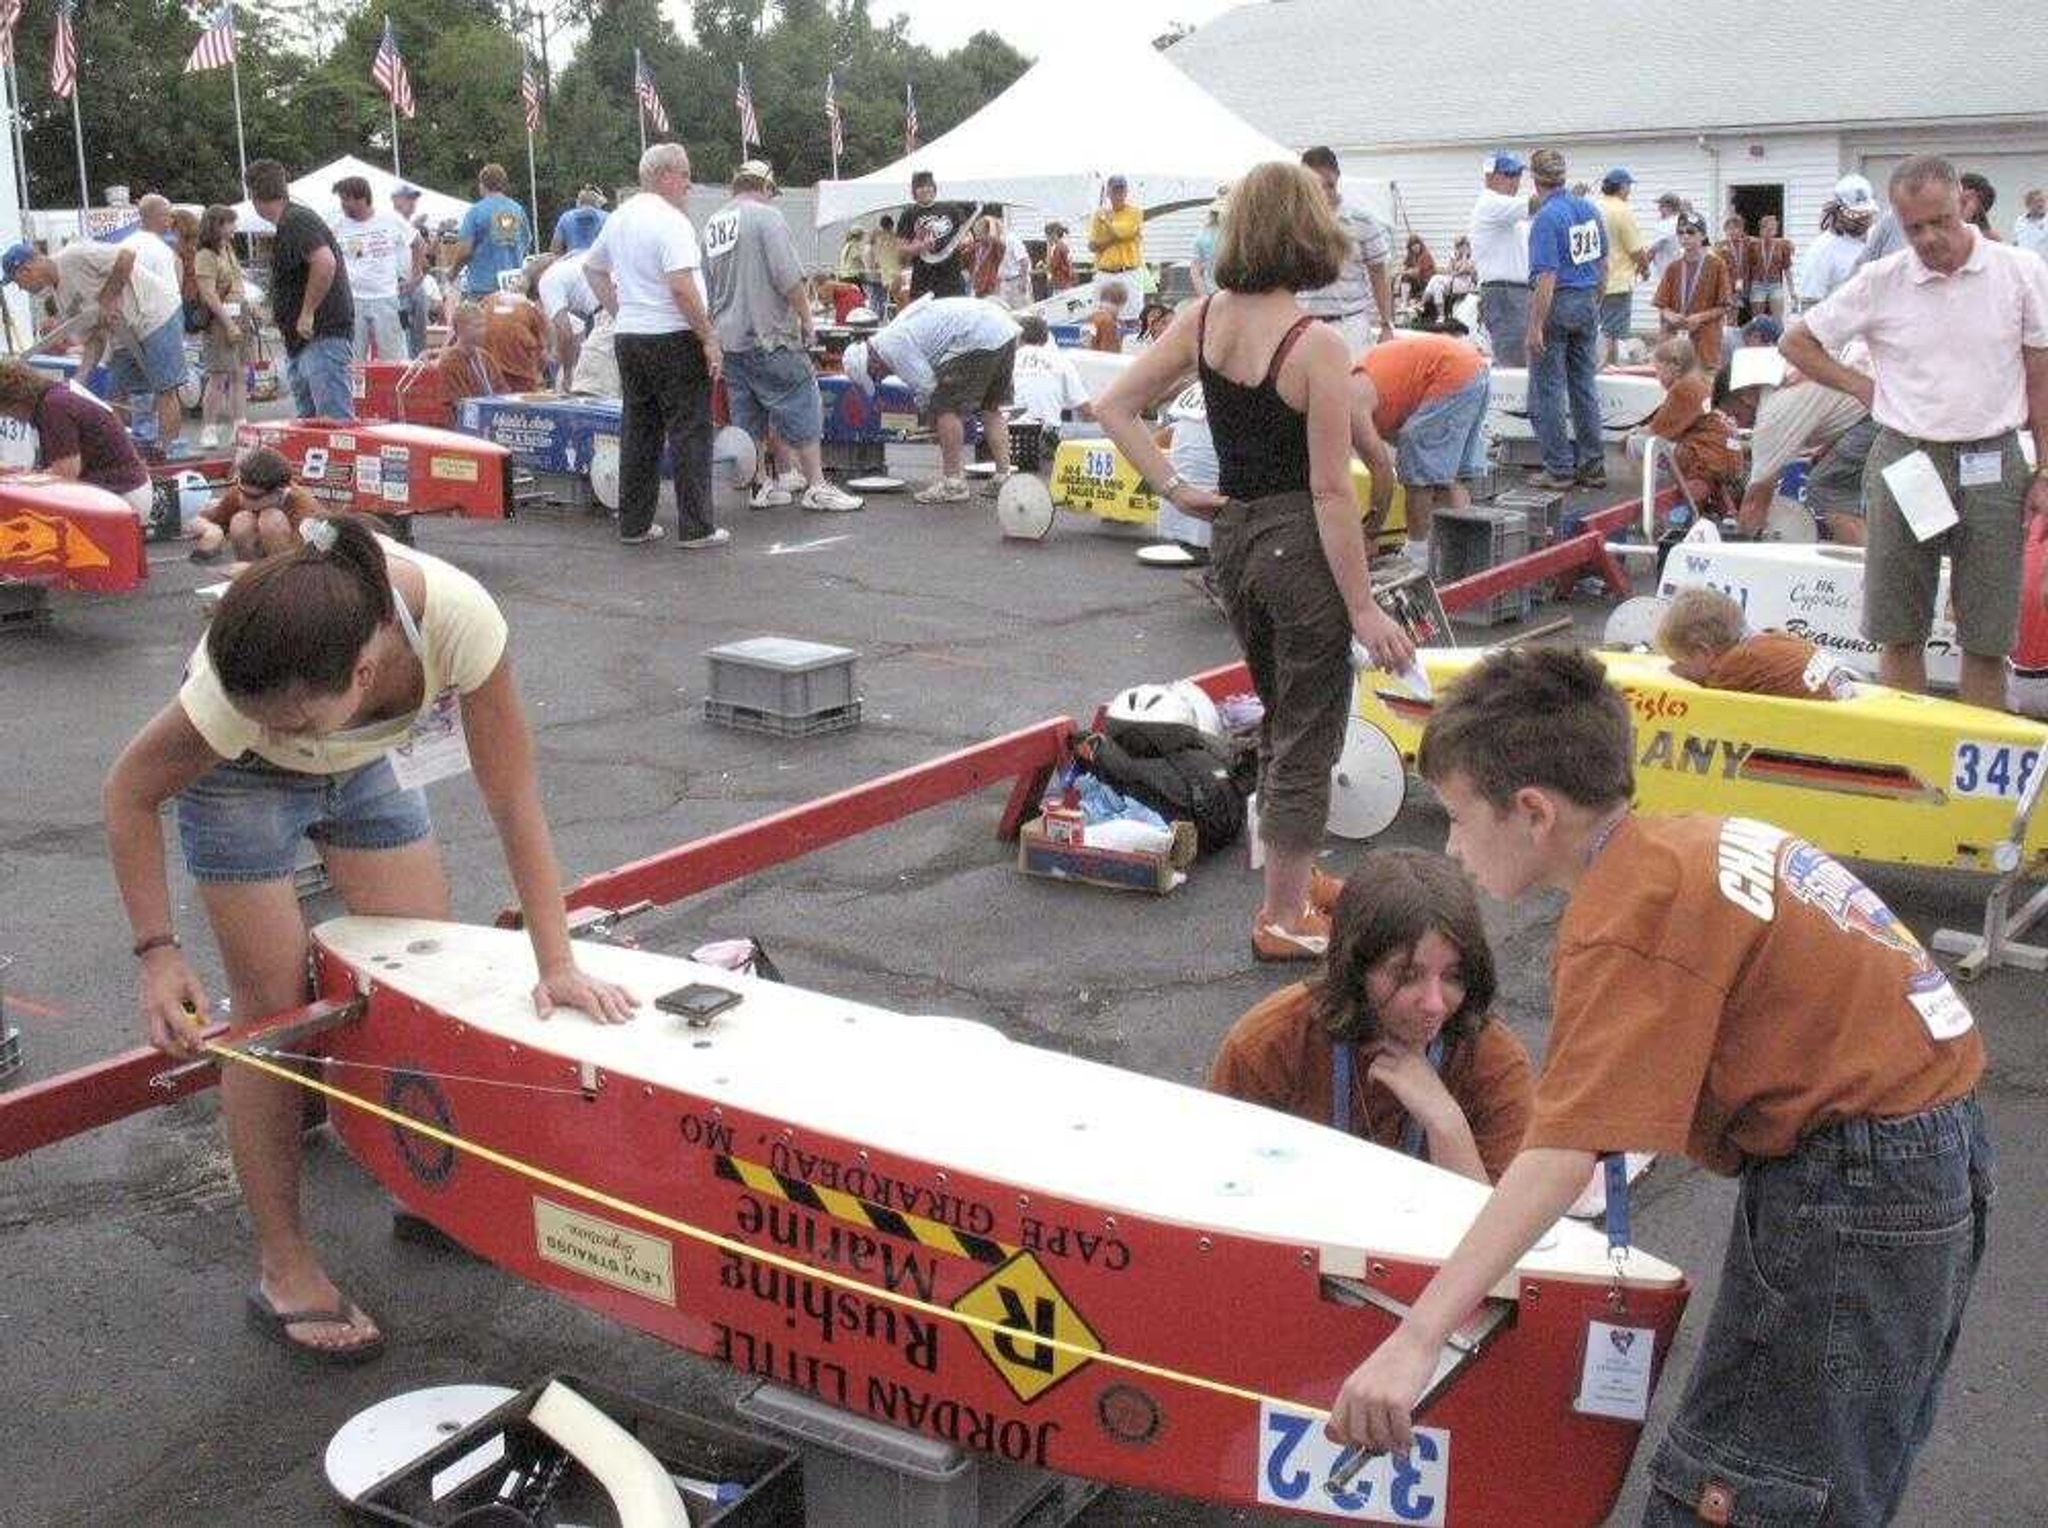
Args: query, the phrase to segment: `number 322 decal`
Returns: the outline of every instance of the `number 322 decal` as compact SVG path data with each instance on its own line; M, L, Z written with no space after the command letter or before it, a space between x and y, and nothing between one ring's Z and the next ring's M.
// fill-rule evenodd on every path
M1450 1435L1444 1429L1416 1428L1412 1450L1405 1461L1387 1455L1373 1460L1338 1494L1325 1493L1322 1485L1341 1450L1324 1437L1320 1419L1267 1405L1261 1411L1258 1499L1261 1503L1358 1520L1439 1528L1444 1521L1449 1471Z

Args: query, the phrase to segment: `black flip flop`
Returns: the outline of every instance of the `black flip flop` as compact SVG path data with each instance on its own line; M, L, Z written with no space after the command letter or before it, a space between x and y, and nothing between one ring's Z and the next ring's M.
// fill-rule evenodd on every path
M304 1361L323 1366L347 1367L365 1363L381 1355L386 1343L381 1331L371 1339L343 1347L321 1347L293 1338L290 1328L312 1324L350 1325L360 1317L368 1319L360 1308L346 1301L331 1309L310 1309L286 1313L278 1310L259 1285L250 1290L245 1301L248 1318L257 1329Z

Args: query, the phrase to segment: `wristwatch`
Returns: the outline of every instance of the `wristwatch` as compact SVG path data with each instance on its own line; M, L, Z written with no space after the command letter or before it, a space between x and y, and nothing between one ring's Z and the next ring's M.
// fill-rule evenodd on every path
M1187 479L1180 472L1174 472L1158 490L1158 496L1170 500L1177 489L1187 484Z

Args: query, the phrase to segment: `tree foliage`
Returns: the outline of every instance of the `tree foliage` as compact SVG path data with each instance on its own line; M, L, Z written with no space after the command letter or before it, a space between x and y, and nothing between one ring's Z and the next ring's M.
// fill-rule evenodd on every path
M633 84L633 50L644 52L678 139L690 147L698 180L722 181L738 161L737 67L744 62L769 158L786 184L806 184L831 173L823 94L828 70L835 74L846 142L840 173L854 177L901 155L905 86L915 90L924 141L942 134L1012 82L1029 62L1001 38L985 31L946 55L912 43L901 16L877 25L865 0L696 0L690 38L681 37L652 0L258 0L240 0L239 54L248 157L277 157L295 174L345 153L390 164L390 108L369 73L387 13L394 22L418 103L418 117L399 121L401 167L407 178L468 195L478 165L496 159L523 187L526 147L519 90L522 45L535 47L540 6L551 4L552 35L543 127L535 142L543 217L550 219L586 180L610 187L630 180L639 145ZM79 100L92 202L116 182L194 202L240 199L229 71L182 72L214 0L83 0L76 24L82 61ZM47 90L52 7L31 4L16 32L32 199L41 208L72 206L79 199L69 104Z

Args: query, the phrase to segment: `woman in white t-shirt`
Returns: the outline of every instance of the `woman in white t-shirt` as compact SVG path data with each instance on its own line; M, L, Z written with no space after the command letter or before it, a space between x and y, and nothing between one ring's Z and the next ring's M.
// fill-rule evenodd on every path
M307 1001L307 933L292 881L301 836L313 840L349 913L445 919L450 894L421 785L471 767L497 828L534 948L538 1013L572 1007L603 1023L630 1020L635 1002L624 989L581 972L569 941L560 880L533 766L533 749L506 652L507 626L489 594L465 572L376 536L367 521L347 516L306 521L301 548L262 560L234 581L190 662L180 694L145 725L114 764L103 791L111 858L141 963L141 1004L152 1044L173 1055L190 1054L208 997L178 946L163 855L159 808L174 799L180 839L223 959L235 1016L256 1019ZM247 1068L227 1067L221 1079L226 1133L258 1243L260 1274L247 1299L258 1324L301 1355L328 1362L360 1362L383 1348L378 1326L334 1287L307 1239L298 1201L302 1099L293 1085Z

